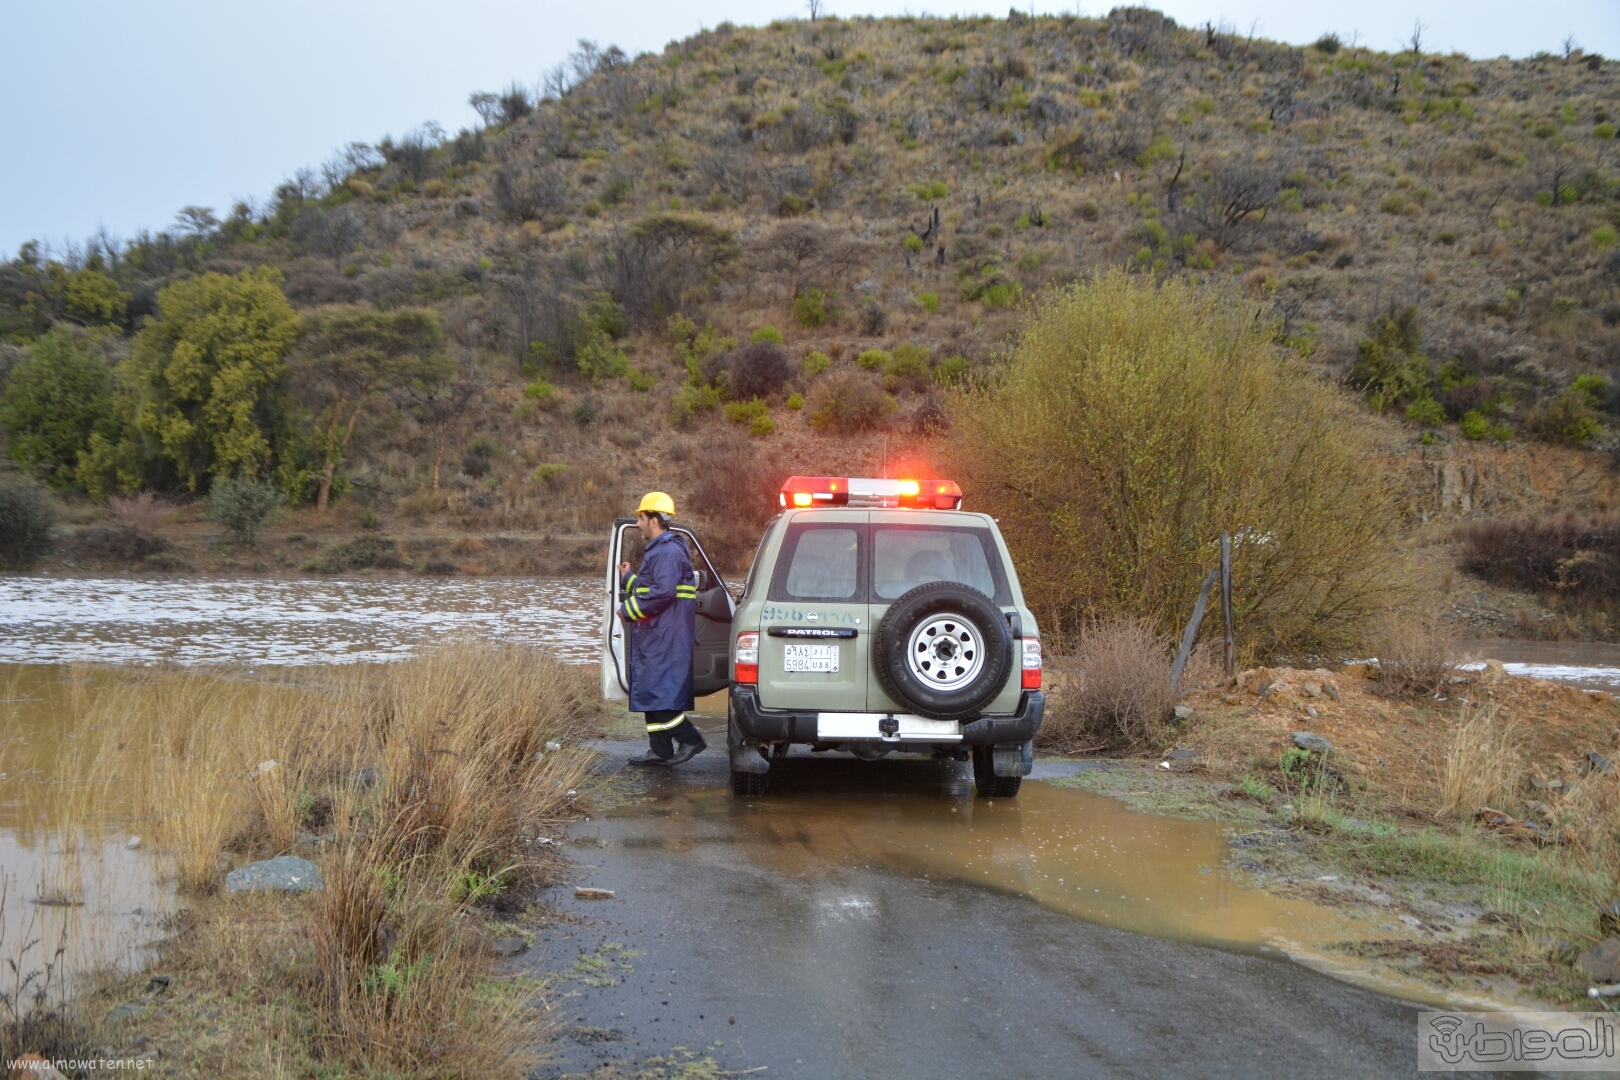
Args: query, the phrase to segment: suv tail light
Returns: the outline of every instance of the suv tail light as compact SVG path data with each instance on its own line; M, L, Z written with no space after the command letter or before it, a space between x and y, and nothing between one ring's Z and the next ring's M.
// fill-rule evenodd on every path
M1028 690L1042 688L1042 656L1040 640L1025 637L1022 641L1022 688Z
M758 648L759 634L755 632L744 632L737 635L735 657L733 671L733 680L740 684L758 684Z

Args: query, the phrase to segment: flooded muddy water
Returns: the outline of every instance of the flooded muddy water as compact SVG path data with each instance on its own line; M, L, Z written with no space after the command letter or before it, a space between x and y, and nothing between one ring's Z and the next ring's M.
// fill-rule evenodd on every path
M0 962L16 960L24 975L52 961L59 973L80 973L107 963L127 970L139 964L158 920L172 908L173 892L156 871L140 826L116 785L92 789L81 778L85 767L71 734L72 719L99 676L89 669L39 665L0 665L0 894Z
M1460 649L1466 655L1479 657L1480 661L1464 666L1476 669L1483 666L1484 657L1500 660L1508 674L1567 683L1585 688L1615 693L1620 692L1620 644L1600 642L1514 640L1510 638L1465 642Z
M395 661L428 644L461 635L552 647L565 661L584 663L597 660L598 582L586 579L151 579L0 576L0 661L16 663L217 663L287 665Z

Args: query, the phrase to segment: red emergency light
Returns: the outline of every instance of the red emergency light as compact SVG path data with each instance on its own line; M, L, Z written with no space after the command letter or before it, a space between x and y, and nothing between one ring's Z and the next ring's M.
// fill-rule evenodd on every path
M932 479L889 479L792 476L784 483L779 494L779 504L784 508L801 508L835 506L866 507L896 507L930 509L960 509L962 498L961 488L955 481Z

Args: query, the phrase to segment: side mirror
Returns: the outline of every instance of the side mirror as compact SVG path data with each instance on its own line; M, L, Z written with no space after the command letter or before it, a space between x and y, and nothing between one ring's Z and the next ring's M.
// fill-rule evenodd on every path
M701 593L707 591L710 587L706 571L699 569L694 571L696 582L696 592Z

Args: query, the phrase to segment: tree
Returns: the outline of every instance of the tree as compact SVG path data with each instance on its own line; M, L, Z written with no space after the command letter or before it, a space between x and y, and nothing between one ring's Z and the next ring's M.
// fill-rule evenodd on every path
M323 461L316 501L317 511L324 513L329 505L334 477L360 422L381 396L410 388L430 396L453 377L455 364L445 352L441 315L426 309L409 309L381 312L359 308L330 308L310 316L305 323L306 345L292 358L291 373L299 401L312 412L315 445Z
M204 516L225 529L234 542L247 547L255 547L258 531L277 520L287 496L272 483L243 476L223 478L211 487Z
M0 422L5 428L11 455L18 463L34 467L51 487L63 490L76 484L78 461L94 432L108 427L113 415L113 373L108 363L91 348L83 333L58 326L34 342L26 358L13 369L0 398Z
M458 422L479 395L481 388L476 379L464 377L442 385L431 391L420 387L406 387L405 392L410 404L410 411L420 425L429 432L434 452L432 479L432 490L436 491L440 489L442 467L448 444Z
M1177 281L1160 286L1119 271L1051 295L1027 325L997 379L962 394L952 438L955 467L978 510L998 517L1044 633L1058 638L1078 631L1088 619L1148 620L1160 634L1180 631L1205 575L1218 561L1216 542L1224 530L1233 538L1235 627L1241 647L1253 655L1325 655L1360 644L1369 618L1402 595L1402 573L1387 544L1398 517L1392 492L1372 463L1378 452L1353 400L1275 344L1273 327L1256 321L1251 307Z
M604 288L635 319L659 323L707 295L723 270L737 258L738 246L732 233L699 217L659 212L642 219L627 231L614 234L602 270Z
M133 355L124 363L128 381L138 400L133 419L137 433L155 441L180 482L193 492L205 489L213 478L233 475L258 476L271 461L285 357L299 336L299 319L280 291L280 271L266 267L230 276L210 272L168 286L157 294L161 316L147 323L136 337Z

